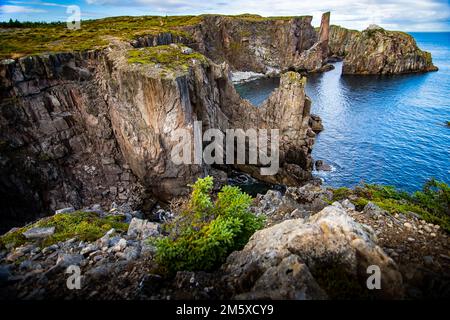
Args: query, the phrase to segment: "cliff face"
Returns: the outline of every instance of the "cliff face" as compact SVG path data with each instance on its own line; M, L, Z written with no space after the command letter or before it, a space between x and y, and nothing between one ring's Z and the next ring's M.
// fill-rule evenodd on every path
M376 26L372 26L361 32L347 29L335 26L331 26L329 45L331 53L338 56L344 57L343 74L393 74L434 71L438 69L432 63L431 54L419 49L413 37L405 33L401 32L388 31Z
M70 206L80 207L87 203L109 203L116 201L135 203L140 202L139 195L142 188L135 177L131 172L117 146L110 120L109 111L103 95L99 92L95 73L99 54L87 53L85 54L64 54L27 57L17 60L4 60L0 66L1 84L0 123L1 158L0 171L0 192L2 199L2 226L28 220L45 211Z
M186 29L194 38L198 50L216 62L227 62L233 70L250 71L265 73L278 70L297 69L303 69L309 71L318 71L323 65L324 61L319 54L312 57L308 52L317 42L318 36L311 24L312 16L285 18L278 18L269 19L228 17L224 16L205 16L200 24Z
M309 125L310 102L304 91L305 78L295 73L288 73L282 76L280 87L269 98L262 107L258 108L240 98L228 77L230 68L226 64L218 65L207 59L191 59L182 69L154 64L130 64L126 60L128 48L124 47L107 55L106 65L101 72L108 95L107 103L110 107L111 120L117 140L124 155L134 172L146 186L165 199L186 191L186 185L198 177L211 171L211 167L205 164L175 165L170 158L171 151L178 142L175 138L175 129L186 129L192 137L195 129L194 122L201 121L203 132L208 129L218 129L224 133L228 129L280 129L280 161L282 168L275 176L261 176L259 165L235 165L239 169L268 182L294 184L310 178L312 169L311 150L315 135ZM180 46L172 45L170 50L184 50Z
M204 16L196 24L182 27L183 32L141 36L130 42L109 37L110 45L105 49L80 53L61 53L2 60L0 64L0 189L3 201L2 218L7 224L34 218L39 213L67 206L81 207L86 204L120 202L142 205L148 191L164 199L187 192L186 185L199 176L215 172L206 164L176 165L170 159L170 151L177 143L174 139L175 129L183 128L194 134L194 121L201 121L203 130L214 128L224 132L228 128L251 129L280 129L280 169L276 175L264 176L260 174L261 163L254 165L234 165L238 169L271 183L296 184L311 178L312 163L311 150L320 121L310 116L310 102L304 91L305 79L295 72L282 74L280 86L259 109L240 98L229 79L230 70L248 70L267 73L290 69L312 71L320 71L330 54L345 56L344 73L396 73L433 70L430 55L419 50L411 37L405 34L372 29L360 32L329 26L330 15L323 15L319 33L311 27L311 17L283 18ZM182 43L205 53L206 57L183 45L174 43Z
M164 63L135 63L130 60L131 53L140 54L142 49L134 49L129 43L117 42L104 51L75 54L44 55L3 61L0 70L1 79L0 140L1 144L0 187L3 202L2 217L5 227L36 218L36 214L63 207L72 206L79 208L87 204L116 202L142 206L147 191L160 198L167 199L187 192L186 185L198 177L215 171L206 164L176 165L171 161L171 151L175 144L174 131L181 127L193 133L195 121L202 121L203 129L214 128L224 131L229 128L279 129L281 138L280 153L281 170L274 176L260 176L259 166L243 165L237 167L267 181L291 184L298 183L311 177L311 149L315 135L309 126L310 103L304 92L304 78L294 72L283 75L280 86L262 108L257 108L239 97L228 77L230 68L225 64L218 65L195 52L184 64L172 65L181 57L190 53L182 53L187 48L179 45L153 47L154 50L168 50L177 55Z

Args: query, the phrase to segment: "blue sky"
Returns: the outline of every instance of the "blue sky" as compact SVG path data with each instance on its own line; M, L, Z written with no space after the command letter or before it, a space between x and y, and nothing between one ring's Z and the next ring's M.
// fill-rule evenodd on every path
M132 0L128 1L110 0L0 0L0 22L11 18L23 21L65 21L69 15L66 11L68 5L78 5L81 9L82 19L92 19L110 16L129 15L180 15L210 13L232 14L253 13L265 16L300 15L314 15L313 25L319 25L321 12L332 11L332 23L355 29L364 29L370 24L375 23L387 29L407 31L450 31L450 7L449 0L320 0L311 1L291 0L248 0L244 1L212 0L168 0L164 1L156 0Z

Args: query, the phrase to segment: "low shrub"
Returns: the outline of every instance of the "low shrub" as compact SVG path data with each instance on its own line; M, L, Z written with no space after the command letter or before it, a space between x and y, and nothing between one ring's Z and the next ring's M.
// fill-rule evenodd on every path
M337 201L351 197L353 202L358 210L362 210L365 205L370 201L374 203L383 209L393 214L400 213L414 212L421 216L421 218L428 222L440 225L445 231L450 232L450 188L446 183L431 179L424 184L422 191L418 191L412 194L397 189L393 186L389 186L370 184L363 184L352 189L344 188L333 189L333 201Z
M211 197L211 192L213 185L213 177L198 179L192 187L193 191L185 208L178 217L166 227L167 236L155 241L157 249L156 260L165 272L172 273L181 270L191 271L198 270L211 270L222 264L231 252L242 249L254 232L262 227L264 223L263 218L255 216L249 210L252 200L250 196L242 192L238 187L224 186L213 201Z

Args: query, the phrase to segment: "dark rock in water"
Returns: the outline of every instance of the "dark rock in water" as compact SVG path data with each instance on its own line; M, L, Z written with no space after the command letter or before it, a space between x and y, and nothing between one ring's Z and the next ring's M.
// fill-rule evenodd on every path
M319 171L331 171L332 169L332 167L324 162L323 160L317 160L315 163L316 170Z
M439 70L432 62L432 58L430 53L419 49L414 38L407 33L394 31L389 31L375 25L371 25L364 31L349 30L338 26L331 26L330 31L329 47L332 54L344 57L342 74L396 74L435 71Z
M311 114L310 117L309 124L311 128L316 134L322 131L323 131L324 127L323 128L322 120L319 115Z
M321 71L325 72L330 71L335 69L334 65L328 63L324 65L321 69Z

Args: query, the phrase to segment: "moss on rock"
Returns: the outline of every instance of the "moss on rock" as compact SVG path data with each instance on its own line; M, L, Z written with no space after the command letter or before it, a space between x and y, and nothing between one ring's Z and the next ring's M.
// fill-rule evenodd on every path
M14 229L0 237L0 247L5 247L10 248L22 245L30 241L23 236L24 232L36 227L55 227L55 233L51 236L43 240L42 245L47 246L73 238L85 241L94 241L100 238L109 230L113 228L119 231L126 231L129 225L123 221L123 217L119 216L114 216L100 217L96 212L88 212L78 211L73 213L59 214L46 218L40 220L32 224L22 228Z
M187 71L189 67L195 60L203 64L207 64L207 59L201 54L193 51L189 48L173 44L171 45L166 45L136 49L128 50L128 62L131 64L145 64L158 65L162 68L169 71Z

